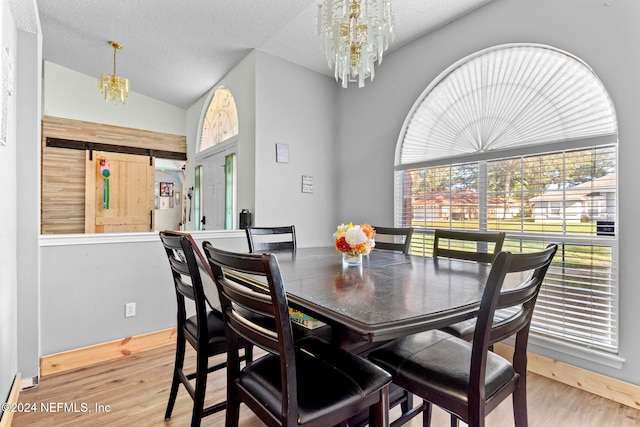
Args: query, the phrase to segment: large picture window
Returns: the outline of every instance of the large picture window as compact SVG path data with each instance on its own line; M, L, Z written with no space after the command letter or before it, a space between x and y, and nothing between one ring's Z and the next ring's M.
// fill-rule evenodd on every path
M412 253L431 256L434 228L505 231L507 236L502 250L525 252L543 249L548 243L557 243L559 248L539 296L532 324L532 333L541 338L613 353L618 352L617 209L617 126L613 104L600 81L586 64L569 54L547 46L533 45L504 45L482 51L461 60L440 75L421 95L407 117L396 148L396 225L416 227L412 243Z
M398 176L405 200L401 226L414 226L424 232L413 234L412 253L430 256L434 238L429 231L438 228L505 231L507 235L503 249L516 252L541 250L549 243L559 243L559 249L539 296L532 326L534 333L609 351L617 350L617 299L615 251L616 240L610 231L602 233L603 224L613 224L616 217L616 146L602 146L439 166L414 168L401 171Z

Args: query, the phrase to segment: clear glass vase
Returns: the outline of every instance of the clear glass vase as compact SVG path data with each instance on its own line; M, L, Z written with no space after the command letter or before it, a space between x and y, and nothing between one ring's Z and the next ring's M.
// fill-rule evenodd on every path
M359 254L343 253L342 256L343 265L349 267L354 266L358 266L362 265L362 254Z

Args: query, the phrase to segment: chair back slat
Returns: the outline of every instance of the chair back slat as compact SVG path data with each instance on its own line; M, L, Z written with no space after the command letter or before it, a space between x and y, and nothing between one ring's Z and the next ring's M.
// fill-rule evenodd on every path
M267 290L262 290L256 285L252 285L247 281L240 280L230 275L220 279L220 285L226 297L233 302L233 310L228 310L230 326L241 336L273 353L279 353L277 329L265 327L264 322L257 322L256 319L275 319L276 315L272 298Z
M212 311L221 317L221 313L214 307L207 302L201 272L208 276L210 269L197 245L190 234L176 231L161 231L159 235L167 255L173 276L178 305L178 324L183 324L186 318L186 309L184 298L194 301L196 308L196 318L198 326L198 340L202 340L201 344L204 346L208 340L208 334L206 326L208 313Z
M227 311L229 316L228 321L231 328L238 334L254 344L258 345L274 354L279 354L278 337L277 332L272 329L266 328L255 322L250 316L246 316L242 311L238 310Z
M203 242L203 249L210 264L219 293L224 315L234 332L270 352L282 355L285 348L293 349L293 333L288 311L288 303L276 256L272 254L239 254L214 248L209 242ZM295 359L292 352L287 362L295 365Z
M295 226L291 226L273 227L245 227L250 253L258 253L283 250L296 250L296 243Z
M175 284L176 291L182 295L183 296L191 300L195 300L196 298L195 292L193 287L190 283L186 283L186 282L180 279L176 279Z
M464 231L458 230L436 229L434 239L433 256L458 259L486 263L491 263L497 253L501 251L505 237L505 232L489 231ZM473 247L470 251L465 247L471 242Z
M521 253L499 252L493 261L491 270L486 283L477 318L472 347L470 397L472 392L482 394L484 385L484 372L488 349L490 345L511 336L516 335L516 354L520 355L524 353L524 357L514 358L514 367L518 373L526 372L526 367L517 366L516 359L526 364L526 348L533 311L537 297L547 271L557 250L557 244L550 244L544 250L533 253ZM511 289L502 289L507 274L511 277L521 277L520 283ZM496 309L505 309L511 307L514 313L503 319L494 320Z
M502 289L496 303L497 310L512 307L518 308L513 314L505 319L495 320L491 331L490 342L495 343L515 334L529 325L532 318L536 300L545 276L557 249L557 245L549 245L546 250L534 253L520 254L512 254L509 261L508 274L519 274L528 273L523 278L520 284L511 289Z
M375 248L378 249L400 252L408 254L410 249L411 240L413 233L413 228L411 227L398 228L394 227L386 227L372 226L376 232L376 239ZM388 240L380 240L379 237L388 237ZM398 243L397 239L401 239L402 241Z

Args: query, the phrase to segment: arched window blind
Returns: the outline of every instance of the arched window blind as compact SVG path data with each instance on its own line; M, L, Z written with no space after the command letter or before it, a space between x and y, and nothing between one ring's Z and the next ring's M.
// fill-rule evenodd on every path
M456 63L442 73L421 95L409 113L402 130L396 154L396 166L405 165L475 153L479 153L587 137L617 134L617 128L613 104L601 82L588 66L572 55L549 46L516 44L496 46L476 53Z
M203 151L238 134L238 119L236 106L234 98L231 92L227 89L223 87L217 87L214 92L207 110L203 119L201 130L200 148L199 151Z
M503 45L484 50L461 60L442 73L420 96L407 116L396 149L396 225L416 227L412 243L412 254L432 255L433 229L501 230L507 233L504 250L527 252L540 249L549 243L559 243L559 248L539 296L532 325L532 334L537 338L613 353L618 351L617 221L617 122L612 101L601 82L587 65L570 54L551 47L538 45Z

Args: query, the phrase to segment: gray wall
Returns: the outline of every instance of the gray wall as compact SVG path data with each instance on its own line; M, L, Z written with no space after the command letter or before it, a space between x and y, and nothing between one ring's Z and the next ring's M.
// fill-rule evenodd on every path
M245 208L251 210L254 225L265 226L295 224L299 246L314 246L330 244L333 232L338 220L337 181L337 168L334 154L337 149L337 129L335 125L335 106L338 89L332 79L259 51L253 51L216 84L228 88L234 96L239 118L237 206L239 210ZM210 92L192 106L187 113L188 170L193 171L195 152L203 111L210 101ZM289 148L289 163L275 163L275 143L287 144ZM314 193L301 193L302 174L312 176L314 180ZM188 186L193 186L193 172L187 174ZM196 228L191 222L188 229Z
M131 90L125 103L116 107L111 103L104 102L104 97L99 95L96 89L96 76L90 76L45 60L43 67L45 84L43 90L43 105L42 110L44 115L132 128L179 135L183 135L185 131L186 113L184 109L164 103L136 92L136 82L132 82Z
M16 96L8 98L9 106L8 137L6 146L0 146L0 182L3 182L3 199L6 201L0 204L0 260L0 401L4 402L18 369L17 309L17 278L16 239L17 219L14 204L6 202L15 201L17 196L16 173ZM3 1L0 5L0 19L2 23L1 43L0 47L3 52L5 47L9 47L14 56L16 51L16 27L8 3Z
M319 246L332 244L332 235L338 222L338 202L335 194L339 193L335 155L339 150L337 146L337 130L334 124L336 95L339 89L333 80L265 53L257 52L256 74L257 80L256 88L255 195L255 209L254 224L260 226L271 226L295 224L297 240L300 246ZM276 163L276 143L287 144L289 151L289 163ZM301 190L303 174L313 178L313 192L303 194Z
M24 386L30 385L39 376L39 360L29 355L40 354L40 335L39 324L40 320L39 303L40 251L38 241L40 226L40 159L41 121L40 117L41 93L41 58L42 40L39 31L31 31L19 30L18 35L18 49L17 66L19 70L17 82L19 94L17 101L18 126L17 161L17 185L19 190L16 199L18 240L16 245L18 281L18 350L19 370L22 375L22 382Z
M618 370L585 358L571 356L540 347L539 353L637 384L640 380L640 346L634 336L640 290L636 285L633 264L638 254L634 239L640 235L640 224L633 215L638 211L633 169L639 152L634 143L640 139L640 123L636 119L640 89L640 56L630 49L640 37L640 3L635 0L614 0L608 8L599 0L497 0L437 31L387 55L374 80L364 90L353 87L342 91L331 79L253 51L223 82L246 108L239 115L241 122L256 124L245 133L248 164L241 166L254 174L240 185L250 194L239 206L256 210L257 222L264 224L287 219L300 225L305 245L328 242L336 223L346 221L393 224L393 161L397 137L406 114L419 94L438 73L460 58L491 45L523 41L548 44L573 53L591 65L612 95L619 116L620 136L620 287L620 354L626 361ZM0 242L0 250L9 256L0 291L20 307L21 315L13 309L0 311L0 392L7 391L18 362L37 366L38 356L172 326L174 313L171 287L155 235L149 237L74 241L72 236L41 237L40 298L41 331L38 320L38 284L24 271L24 296L16 296L16 262L10 257L16 238L10 234ZM280 188L298 187L301 174L313 175L317 191L309 198L295 190L292 196L303 203L282 203ZM16 357L15 349L6 349L4 339L11 343L24 336L30 343L41 332L41 349ZM15 158L10 146L0 149L0 166L8 166L10 183L7 197L19 195L10 171ZM204 100L187 111L187 139L193 144ZM247 246L242 233L213 234L225 247L238 250ZM289 143L292 161L287 165L273 163L276 142ZM5 233L18 223L14 212L0 210ZM38 229L31 218L28 224L19 224L18 235L31 239ZM138 316L124 320L124 303L137 298ZM28 207L39 192L28 177L25 192ZM37 162L36 154L23 153L31 175ZM282 216L267 203L277 199L290 217ZM365 164L368 174L351 168L355 157ZM254 186L272 183L265 194L253 194ZM80 328L73 337L64 331L71 325ZM32 111L39 111L38 104L28 99ZM299 119L305 124L286 130ZM157 292L160 285L165 290L151 297L148 292ZM299 111L313 106L312 111Z
M326 126L333 118L334 87L330 79L261 52L253 52L220 82L232 91L237 105L242 133L239 143L239 194L245 186L255 187L256 225L295 224L299 246L329 245L336 222L335 185L333 158L335 131L333 126ZM175 300L167 264L156 233L130 233L121 235L42 236L40 240L42 264L40 270L41 355L45 355L172 327L175 323ZM196 239L212 239L224 249L247 251L244 230L195 232ZM287 143L290 147L290 163L275 164L275 142ZM302 194L300 189L301 174L313 175L315 180L314 194ZM205 97L187 112L187 123L196 124L206 103ZM137 302L137 315L132 318L124 318L124 305L128 302ZM195 132L191 129L187 133L189 157L194 155ZM260 75L254 91L251 84L242 85L242 79L254 79L253 65ZM283 80L288 76L295 76L296 84L289 87ZM255 183L247 183L247 175L255 178Z
M130 233L124 234L63 236L49 235L40 237L42 254L40 295L41 303L41 354L46 355L155 331L175 326L176 304L168 262L156 233ZM209 240L215 246L232 251L248 251L245 231L205 231L192 233L199 246L203 240ZM136 302L136 317L124 318L125 303Z
M238 116L239 134L237 138L238 149L237 162L237 208L240 210L245 208L254 211L255 205L255 170L256 166L255 149L256 132L255 118L256 114L255 99L256 86L255 67L256 59L255 52L251 52L224 77L216 86L223 86L229 89L233 95L236 104ZM198 146L198 131L202 126L203 115L209 104L214 88L187 110L187 142L188 168L187 177L188 187L194 186L194 174L196 150ZM191 230L195 229L193 221L198 219L192 216L192 221L188 222L187 227Z
M640 122L637 118L640 111L640 55L636 54L636 46L640 36L640 2L633 0L599 1L591 0L495 0L470 14L386 56L372 84L368 84L365 90L350 88L340 93L339 108L340 147L344 158L366 153L370 169L375 170L376 174L349 173L347 161L341 161L340 216L357 221L369 221L381 224L393 224L393 167L395 149L402 124L415 100L435 77L454 62L478 50L503 43L530 42L551 45L574 54L593 68L611 95L618 115L619 133L619 227L620 255L617 261L620 269L620 355L623 362L569 349L561 353L539 344L530 347L541 354L640 385L640 342L637 338L638 304L640 294L635 267L639 253L637 241L640 236L640 224L636 214L639 210L637 192L637 164L640 154ZM612 367L621 364L620 369Z

